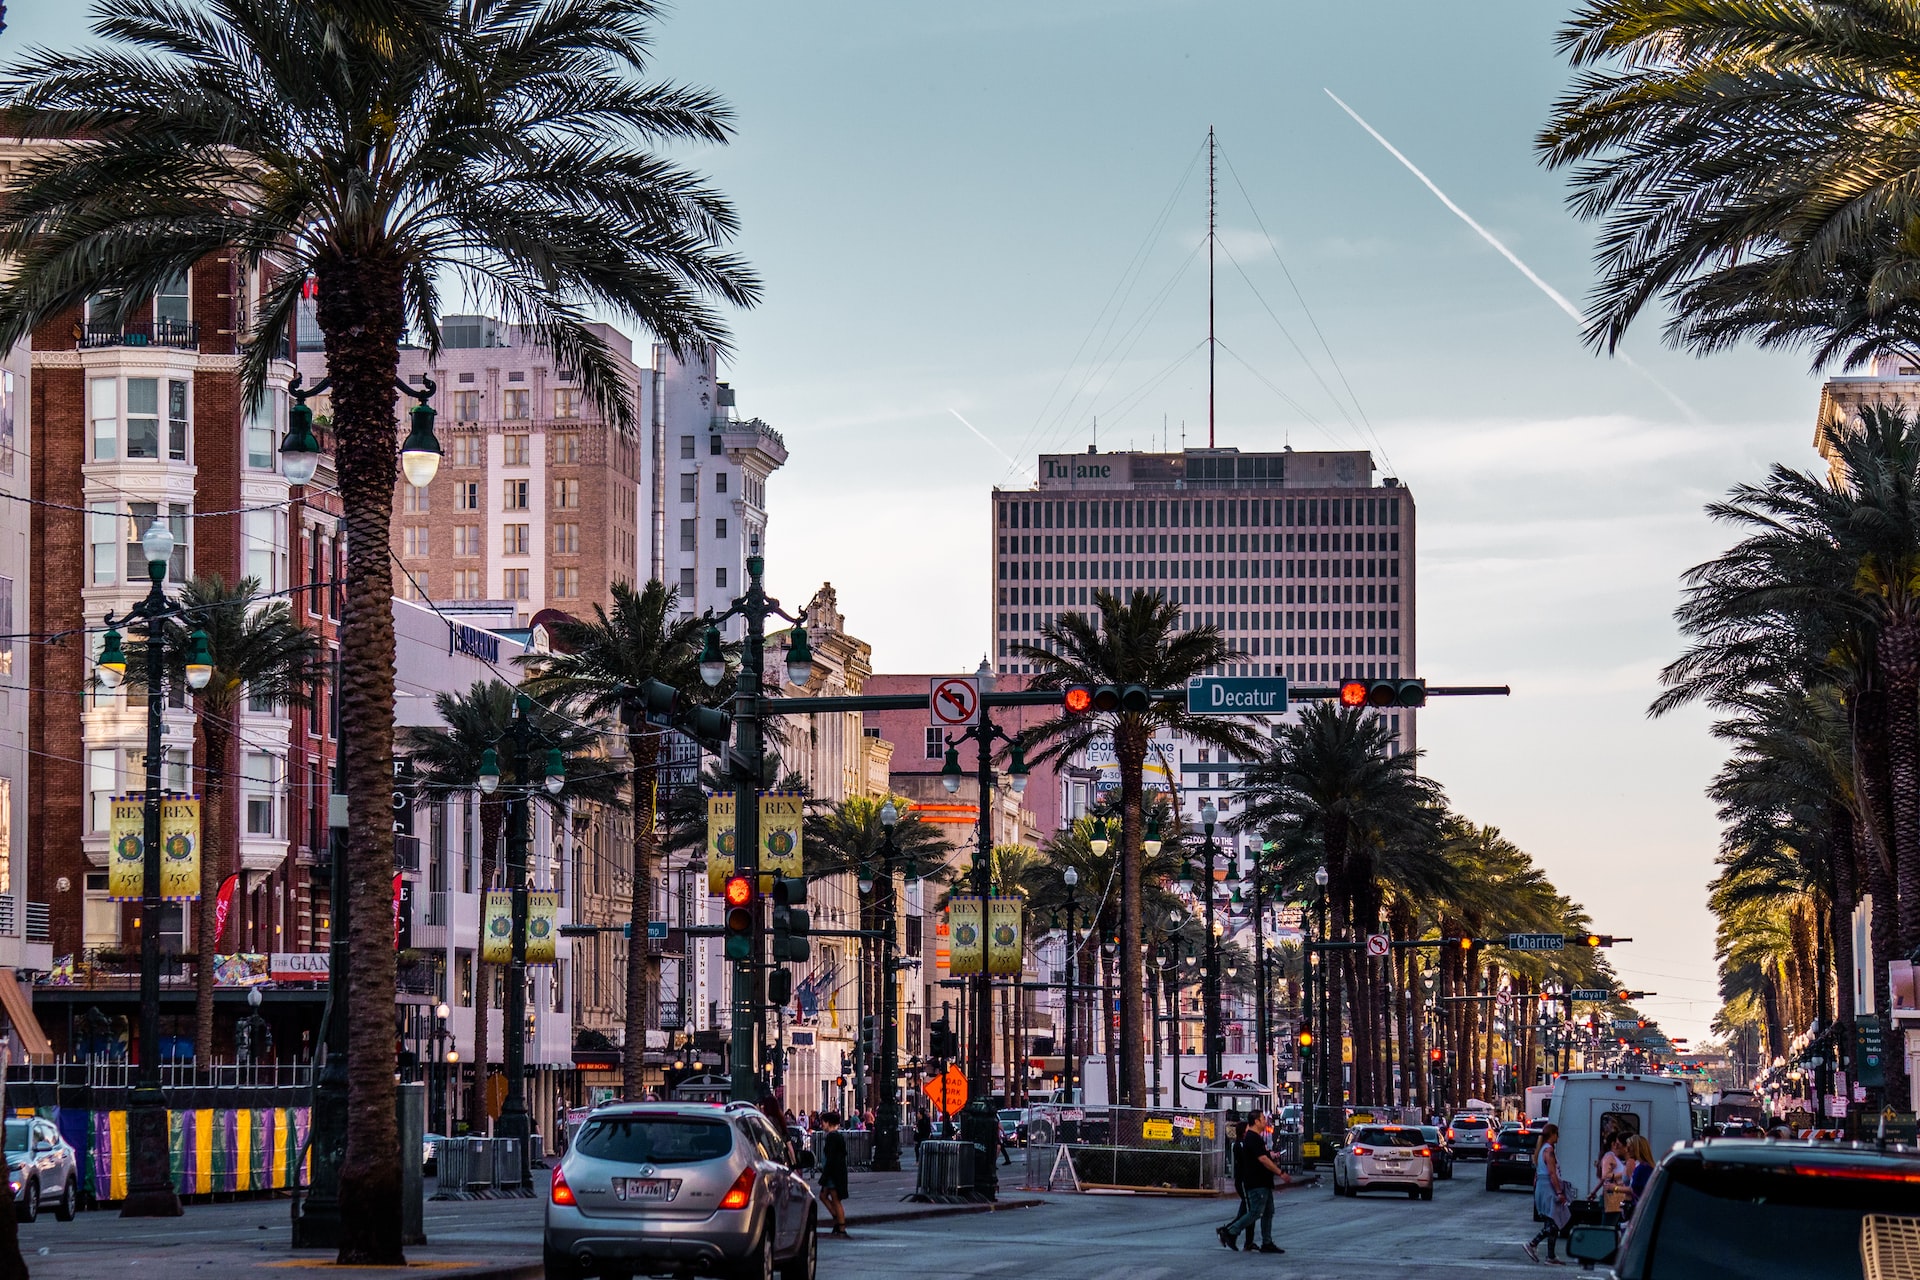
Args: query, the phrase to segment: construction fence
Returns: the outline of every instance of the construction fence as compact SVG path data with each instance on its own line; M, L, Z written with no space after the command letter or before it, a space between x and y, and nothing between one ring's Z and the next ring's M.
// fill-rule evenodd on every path
M1152 1108L1108 1108L1101 1110L1049 1105L1031 1109L1024 1187L1033 1190L1115 1189L1174 1194L1219 1194L1228 1188L1232 1119L1226 1112Z

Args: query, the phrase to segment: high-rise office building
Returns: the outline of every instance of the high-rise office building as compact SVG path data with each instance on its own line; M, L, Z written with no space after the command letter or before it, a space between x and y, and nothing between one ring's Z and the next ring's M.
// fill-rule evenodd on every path
M1040 643L1045 624L1065 611L1091 614L1093 593L1148 590L1181 604L1187 626L1217 624L1243 658L1215 675L1284 675L1297 684L1325 684L1345 678L1415 675L1415 507L1411 493L1392 476L1375 482L1372 458L1365 451L1242 453L1236 449L1195 449L1172 453L1129 452L1041 455L1035 488L992 492L993 644L999 670L1021 674L1032 668L1013 654L1015 645ZM1401 750L1414 746L1413 713L1393 712Z

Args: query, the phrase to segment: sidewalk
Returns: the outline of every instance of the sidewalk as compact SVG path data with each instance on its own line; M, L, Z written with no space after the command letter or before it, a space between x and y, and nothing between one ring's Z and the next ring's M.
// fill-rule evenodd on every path
M1050 1203L1048 1197L1021 1190L1020 1176L1024 1171L1020 1162L1001 1167L997 1201L991 1203L973 1204L921 1204L906 1199L916 1188L917 1172L910 1153L903 1155L901 1173L879 1173L856 1170L850 1173L850 1193L845 1203L848 1227L1039 1207Z

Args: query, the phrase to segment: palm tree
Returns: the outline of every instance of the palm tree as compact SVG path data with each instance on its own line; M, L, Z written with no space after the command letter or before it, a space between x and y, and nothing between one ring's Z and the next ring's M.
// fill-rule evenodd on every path
M352 1008L384 1011L394 1002L395 954L381 939L393 841L387 814L394 723L389 523L397 459L395 383L403 337L437 348L443 287L525 325L620 429L635 428L636 400L589 315L613 315L650 330L679 355L726 342L709 297L750 306L760 287L743 262L722 250L737 221L721 195L650 147L728 139L729 112L713 93L643 80L653 5L646 0L389 0L215 0L189 9L165 0L118 0L98 10L95 46L31 50L0 74L0 104L15 135L61 144L15 172L0 206L0 254L14 270L0 297L0 349L94 297L124 315L209 254L231 254L239 277L261 284L240 339L244 393L256 401L266 387L310 277L329 370L339 483L349 535L341 687L351 873ZM348 1136L341 1172L341 1263L395 1264L402 1260L394 1040L385 1017L364 1017L350 1028Z
M1142 935L1144 765L1151 741L1166 731L1245 757L1256 750L1257 735L1246 723L1234 719L1188 714L1183 700L1149 701L1145 707L1062 717L1025 730L1019 741L1036 762L1070 760L1100 737L1111 737L1121 780L1121 856L1119 897L1120 1025L1120 1081L1124 1106L1146 1106L1144 1007L1145 975L1140 950ZM1040 645L1014 647L1013 658L1033 664L1032 689L1061 689L1080 684L1138 685L1148 689L1183 689L1187 681L1239 657L1215 625L1181 628L1181 606L1139 589L1125 599L1110 592L1095 591L1093 620L1079 613L1062 613L1044 629Z
M558 796L550 795L537 779L544 778L544 751L537 751L528 778L518 776L515 751L511 747L516 702L525 695L499 679L476 681L465 693L436 692L433 702L442 727L409 727L400 733L400 747L413 761L418 786L431 792L462 794L477 788L489 750L501 780L492 792L479 792L480 865L477 889L483 895L494 887L501 836L510 799L525 787L558 817L576 800L619 806L618 781L600 749L600 737L592 728L534 702L529 710L537 741L561 752L567 780ZM476 950L474 1039L468 1113L474 1123L487 1114L486 1093L490 1059L488 1014L492 1006L492 966L481 959L485 948L485 920L483 911Z
M1440 788L1417 773L1418 752L1398 752L1388 722L1364 709L1317 703L1304 708L1296 724L1284 726L1245 776L1246 806L1241 822L1282 842L1293 831L1309 835L1319 847L1327 871L1330 920L1335 939L1358 939L1376 931L1384 901L1379 869L1386 849L1408 852L1432 840L1443 813ZM1343 995L1352 1001L1355 1087L1379 1088L1384 1078L1378 1074L1378 994L1374 967L1348 951L1326 967L1337 1020ZM1341 1043L1338 1026L1329 1029L1329 1048Z
M1845 330L1867 314L1898 325L1910 342L1916 279L1908 193L1920 156L1908 123L1917 103L1910 70L1920 59L1920 14L1908 6L1865 0L1755 4L1745 0L1584 0L1560 35L1560 48L1581 72L1537 140L1545 164L1575 167L1571 203L1582 216L1604 220L1599 257L1602 275L1589 316L1589 338L1613 348L1649 302L1665 298L1676 307L1670 338L1711 341L1715 322L1739 306L1740 288L1761 296L1755 334L1774 324L1764 314L1822 300L1846 304L1827 314L1783 317L1795 340L1825 346L1822 330ZM1710 323L1694 331L1695 308L1702 308ZM1836 269L1853 283L1834 284Z
M595 603L593 620L559 620L551 628L554 652L526 657L539 668L528 687L562 699L589 716L618 717L628 739L633 841L629 926L632 940L646 937L658 844L658 781L663 731L649 724L638 691L647 681L657 681L697 696L707 690L699 675L698 655L707 623L693 615L679 613L677 592L654 579L638 592L624 581L612 584L612 612ZM647 1029L659 1021L659 967L648 946L628 944L622 1087L627 1098L643 1097L643 1061Z
M240 711L244 703L290 708L307 706L310 686L322 676L318 636L298 622L286 600L260 600L261 583L249 577L229 586L218 574L189 580L179 591L179 615L167 623L166 655L175 671L183 675L193 630L204 632L213 668L209 682L197 695L204 764L204 831L197 916L194 928L196 1005L195 1056L202 1064L213 1062L215 967L218 890L232 863L235 846L228 828L226 798ZM129 657L130 670L144 670L144 644L135 644Z

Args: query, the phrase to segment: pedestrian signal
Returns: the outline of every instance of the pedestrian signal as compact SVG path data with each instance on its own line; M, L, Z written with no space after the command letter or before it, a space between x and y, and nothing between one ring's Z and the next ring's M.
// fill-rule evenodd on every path
M725 919L725 955L729 960L742 961L750 959L752 954L753 908L753 887L750 879L745 876L732 876L725 882L724 897L727 907Z
M792 1002L792 976L790 971L784 968L776 968L769 971L767 988L769 1005L776 1008L784 1008Z
M1423 679L1382 679L1373 681L1353 680L1345 682L1340 687L1340 702L1347 707L1410 708L1425 706L1426 691Z

